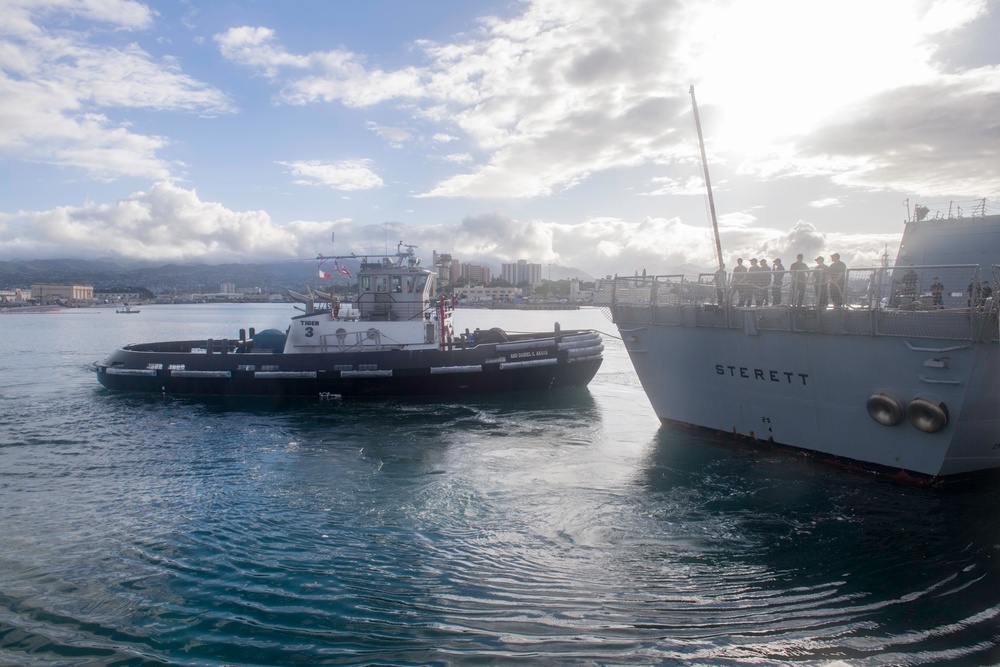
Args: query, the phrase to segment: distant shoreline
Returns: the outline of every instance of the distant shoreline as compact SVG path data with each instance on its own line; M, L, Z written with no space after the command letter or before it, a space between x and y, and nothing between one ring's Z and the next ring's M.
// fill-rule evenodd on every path
M580 310L581 304L557 303L546 303L510 304L506 303L500 304L464 304L458 303L457 308L479 309L500 310Z

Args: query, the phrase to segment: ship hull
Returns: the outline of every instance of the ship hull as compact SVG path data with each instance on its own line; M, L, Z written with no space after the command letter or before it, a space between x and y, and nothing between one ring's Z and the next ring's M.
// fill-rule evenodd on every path
M1000 351L995 343L958 342L894 336L863 337L809 332L679 326L615 319L651 406L662 421L695 426L738 437L790 446L885 472L892 471L935 477L1000 467L1000 423L996 408L1000 399L1000 380L994 370L1000 360ZM905 418L887 427L874 419L867 408L872 397L896 399L904 410L916 398L942 408L948 422L936 432L925 432ZM821 315L831 320L843 317L840 312L829 311Z
M600 336L593 332L568 332L560 336L463 347L376 350L352 352L320 352L296 354L259 352L216 341L184 341L125 346L94 366L100 383L111 390L184 395L225 396L399 397L404 396L477 395L527 391L542 391L586 386L601 366L603 345Z

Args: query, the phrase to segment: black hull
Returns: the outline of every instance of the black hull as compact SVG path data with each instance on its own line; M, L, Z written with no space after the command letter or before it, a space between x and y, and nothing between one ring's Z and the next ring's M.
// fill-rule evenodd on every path
M158 393L170 395L299 397L337 395L344 397L398 397L409 396L482 395L531 391L543 391L587 386L602 363L600 336L585 331L592 342L581 349L578 345L562 350L557 340L540 347L537 338L516 343L484 345L469 348L390 350L345 353L275 354L233 351L214 353L179 351L211 344L207 340L130 346L115 351L107 360L94 365L101 385L116 391Z

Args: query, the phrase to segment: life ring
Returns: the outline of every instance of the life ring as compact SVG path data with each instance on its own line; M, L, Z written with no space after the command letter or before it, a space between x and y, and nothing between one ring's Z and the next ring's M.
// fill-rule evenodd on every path
M901 422L906 412L901 402L891 395L883 392L877 392L869 397L866 402L866 408L871 418L881 425L888 426L893 426Z
M907 420L916 428L927 433L935 433L946 427L949 421L949 415L947 407L944 403L934 397L918 396L911 400L906 411Z

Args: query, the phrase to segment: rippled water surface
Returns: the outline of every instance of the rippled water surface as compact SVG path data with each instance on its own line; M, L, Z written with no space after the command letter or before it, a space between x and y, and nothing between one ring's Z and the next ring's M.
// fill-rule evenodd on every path
M972 665L1000 663L1000 496L997 476L936 487L915 487L786 454L658 425L619 341L606 337L606 362L588 390L473 400L229 402L113 394L100 387L88 366L124 342L234 335L238 327L285 327L290 306L144 306L140 315L116 316L112 310L0 317L0 664L51 665L557 664L852 665ZM510 331L588 326L615 333L599 312L460 311L459 328L502 325Z

